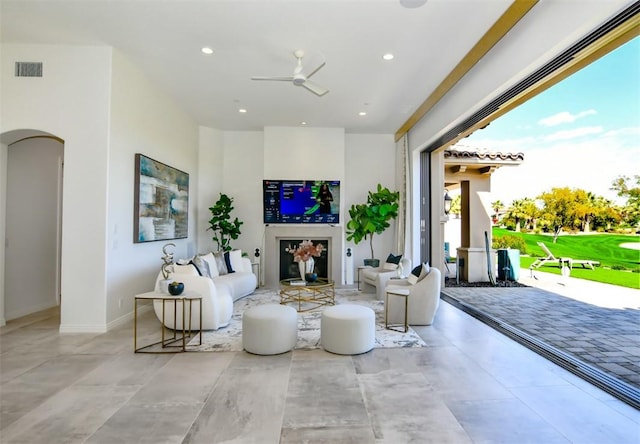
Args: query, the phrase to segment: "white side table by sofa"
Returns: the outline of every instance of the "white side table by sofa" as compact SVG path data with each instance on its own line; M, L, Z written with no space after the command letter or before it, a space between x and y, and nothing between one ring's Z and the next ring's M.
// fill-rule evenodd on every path
M385 301L385 329L392 330L404 333L408 332L408 299L410 292L408 288L387 288L385 292L386 296ZM403 298L404 300L404 320L403 324L390 324L388 319L389 297L391 295ZM403 327L403 330L401 330L397 327Z

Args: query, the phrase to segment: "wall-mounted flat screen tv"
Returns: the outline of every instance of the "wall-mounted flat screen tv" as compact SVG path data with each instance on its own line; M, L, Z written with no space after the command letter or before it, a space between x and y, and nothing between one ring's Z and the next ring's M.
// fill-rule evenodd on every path
M281 224L292 223L303 224L307 223L316 224L338 224L340 214L340 181L334 180L263 180L263 211L265 224Z

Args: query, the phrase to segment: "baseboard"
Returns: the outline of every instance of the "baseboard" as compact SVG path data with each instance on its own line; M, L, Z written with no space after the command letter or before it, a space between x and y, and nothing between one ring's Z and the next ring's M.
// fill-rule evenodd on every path
M61 324L59 328L59 333L62 334L88 333L102 334L107 332L106 325L102 324L92 325L94 324Z
M107 324L99 324L95 325L89 324L74 324L60 325L59 329L59 333L93 333L102 334L133 321L133 311L126 314ZM152 303L138 308L138 315L141 315L153 309Z
M133 321L134 315L133 311L132 311L114 320L107 324L107 332L121 326L128 324ZM141 315L148 312L152 310L153 306L152 304L146 304L139 307L137 311L138 315Z

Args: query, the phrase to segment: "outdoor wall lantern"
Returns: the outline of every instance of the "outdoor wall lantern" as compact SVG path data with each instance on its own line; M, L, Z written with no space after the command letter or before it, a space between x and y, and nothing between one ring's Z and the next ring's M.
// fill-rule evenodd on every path
M449 215L451 209L452 201L453 199L449 196L448 191L449 190L445 189L444 202L444 211L445 215Z

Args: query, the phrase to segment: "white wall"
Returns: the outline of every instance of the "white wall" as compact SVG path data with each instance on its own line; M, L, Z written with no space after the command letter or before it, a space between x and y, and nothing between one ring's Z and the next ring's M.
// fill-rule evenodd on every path
M45 131L63 139L65 146L65 170L63 203L61 332L101 332L130 315L132 297L137 292L150 290L159 267L162 242L132 245L134 152L140 152L189 173L192 202L197 202L198 127L119 54L106 47L96 47L2 44L0 135L19 128ZM44 78L13 78L14 61L43 61ZM178 242L177 255L186 255L189 243L195 242L196 206L190 209L190 239Z
M108 136L111 63L111 49L106 47L72 47L45 45L20 45L2 44L0 133L20 129L34 129L49 132L65 141L65 169L63 202L62 263L62 288L61 331L104 331L106 322L106 225L108 158ZM17 78L12 75L15 61L43 61L44 78Z
M198 127L187 114L177 108L173 101L148 80L137 68L118 51L113 51L113 57L110 116L109 149L107 273L107 324L128 320L133 309L133 295L152 290L161 262L162 246L169 242L176 243L175 257L187 257L195 248L198 195ZM133 243L133 210L135 153L140 153L185 172L189 174L189 237L185 239L139 243Z
M352 203L365 201L368 190L374 190L378 182L393 189L395 184L395 146L392 135L345 134L342 128L284 127L267 127L262 131L223 131L201 127L200 131L199 166L199 177L200 191L198 225L198 251L202 253L216 248L211 238L211 232L206 230L210 214L208 208L214 204L221 192L234 198L234 210L231 217L238 217L243 223L240 238L231 245L245 251L253 262L255 248L261 248L263 266L269 267L264 256L265 232L263 221L262 179L324 179L341 181L341 220L339 226L344 236L344 227L348 219L348 209ZM384 257L393 250L393 227L383 235L376 237L375 243ZM369 255L368 244L361 244L357 247L362 253L354 252L358 265ZM314 226L305 225L305 229L313 230ZM338 253L343 257L346 250Z
M260 131L246 131L242 132L224 132L224 153L223 192L234 199L234 210L231 216L236 217L243 222L240 238L232 242L232 246L241 249L247 253L253 262L255 258L253 254L256 248L261 248L264 231L262 197L262 181L264 177L264 166L266 157L264 147L265 134ZM203 209L209 217L208 207L213 205L219 196L218 195ZM212 231L207 231L210 240Z
M223 188L224 154L224 132L213 128L199 127L198 180L198 186L199 190L197 204L197 242L196 251L189 254L190 255L214 250L214 243L211 239L211 232L207 231L210 214L208 210L217 200Z
M63 203L61 332L101 332L130 318L133 294L151 289L160 263L162 242L133 244L133 192L134 154L139 152L190 174L190 219L188 239L176 241L175 257L187 257L213 243L207 230L208 210L222 191L234 197L238 216L245 224L237 246L250 254L262 244L262 178L323 178L341 181L341 228L347 222L349 205L366 200L366 192L381 183L392 188L395 182L395 146L392 135L345 134L343 128L269 127L262 132L228 132L199 127L118 52L106 47L74 47L39 45L3 45L2 49L0 135L20 128L47 132L65 141L65 170ZM44 61L44 78L13 78L14 61ZM376 247L384 257L393 249L393 229L376 239ZM356 264L368 255L367 247L362 244L354 251ZM7 168L4 156L0 167ZM0 197L4 198L5 183Z
M348 210L351 205L366 202L368 191L376 189L378 183L395 191L396 177L396 146L392 135L366 134L347 134L345 138L345 174L347 178L347 185L344 197L343 225L348 221ZM374 255L383 262L390 253L398 254L395 250L395 222L392 222L390 228L381 235L374 235ZM345 248L351 247L354 254L354 266L362 265L364 259L370 258L369 240L356 245L348 241Z
M7 169L6 228L6 254L9 260L4 261L5 279L5 319L9 320L58 305L58 276L59 206L61 202L61 168L63 156L63 145L57 140L49 138L30 138L11 145L8 150Z

